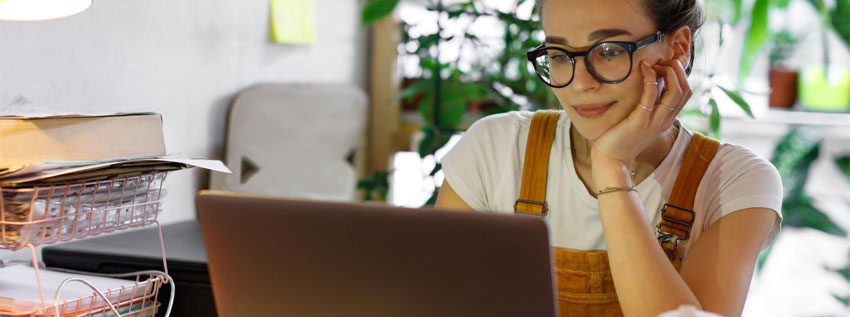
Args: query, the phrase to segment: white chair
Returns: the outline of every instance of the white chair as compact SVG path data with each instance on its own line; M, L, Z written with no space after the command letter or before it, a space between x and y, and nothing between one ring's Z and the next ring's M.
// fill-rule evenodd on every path
M318 84L262 84L245 89L234 98L229 110L225 160L233 174L212 173L210 185L214 189L274 196L343 201L355 200L357 173L352 163L356 153L364 151L368 113L367 97L360 88L350 85Z

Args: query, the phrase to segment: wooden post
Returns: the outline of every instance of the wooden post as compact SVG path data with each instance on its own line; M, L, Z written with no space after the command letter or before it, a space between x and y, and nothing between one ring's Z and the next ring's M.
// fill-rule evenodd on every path
M376 22L372 26L370 64L369 68L370 72L370 100L371 106L369 146L367 172L366 176L371 177L375 171L386 170L390 169L391 156L398 150L394 143L399 129L400 115L400 102L391 100L400 89L401 75L399 71L398 52L398 46L401 40L401 29L396 12L389 16Z

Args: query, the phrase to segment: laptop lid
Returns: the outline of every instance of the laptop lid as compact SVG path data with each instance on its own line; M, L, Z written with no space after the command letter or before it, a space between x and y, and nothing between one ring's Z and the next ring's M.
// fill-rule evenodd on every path
M269 198L203 190L197 198L198 216L207 253L216 309L221 316L244 316L261 315L290 316L554 316L556 311L547 228L542 219L534 217L404 208L376 205Z

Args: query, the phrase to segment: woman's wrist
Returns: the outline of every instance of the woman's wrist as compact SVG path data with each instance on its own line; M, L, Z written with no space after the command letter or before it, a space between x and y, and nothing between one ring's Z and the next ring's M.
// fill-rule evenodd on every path
M607 158L594 158L591 165L592 171L592 175L595 185L594 192L598 192L607 188L623 188L632 187L633 184L629 167L625 162L615 159Z

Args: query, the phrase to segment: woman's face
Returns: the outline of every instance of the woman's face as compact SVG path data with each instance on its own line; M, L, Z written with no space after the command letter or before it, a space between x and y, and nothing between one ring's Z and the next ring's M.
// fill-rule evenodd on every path
M588 50L594 44L606 41L637 41L656 32L655 23L649 18L641 0L545 0L542 9L543 30L546 36L546 46L560 47L572 52ZM631 73L625 80L617 84L604 84L590 74L585 65L584 57L576 57L575 73L572 82L566 87L552 89L577 130L587 139L595 140L611 127L622 120L637 106L644 88L643 76L640 70L640 61L645 60L651 65L661 61L665 54L666 42L662 41L634 51Z

